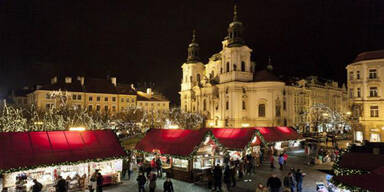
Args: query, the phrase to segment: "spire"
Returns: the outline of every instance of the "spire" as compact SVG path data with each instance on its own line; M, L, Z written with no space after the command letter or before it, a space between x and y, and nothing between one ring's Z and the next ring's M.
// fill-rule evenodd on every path
M192 36L192 40L190 44L189 43L188 52L187 63L195 63L200 61L199 52L199 45L196 40L196 30L193 30Z
M234 22L238 21L237 9L237 5L235 2L234 7L234 15L233 20Z
M268 71L272 71L273 69L273 67L271 62L271 58L269 55L268 59L268 63L267 67L266 67Z
M239 21L238 14L238 7L236 3L234 4L233 17L233 21L229 24L228 31L228 35L226 38L228 41L228 46L231 47L237 47L241 46L245 44L243 39L242 38L243 26L242 22Z

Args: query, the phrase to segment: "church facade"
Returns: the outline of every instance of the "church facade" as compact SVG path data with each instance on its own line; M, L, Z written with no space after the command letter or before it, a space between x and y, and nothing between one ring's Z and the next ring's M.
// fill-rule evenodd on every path
M194 31L192 41L188 47L188 55L187 60L182 66L183 75L181 85L180 97L181 103L181 109L187 112L198 112L206 116L206 127L238 127L261 126L293 126L298 127L305 124L307 119L303 119L303 113L312 105L317 102L323 102L336 110L343 111L347 110L346 92L345 88L340 88L336 82L328 82L322 85L318 84L316 77L306 80L304 79L289 85L273 74L271 65L269 64L266 69L255 71L255 63L251 61L251 57L252 49L248 47L242 37L243 31L243 25L238 18L236 6L235 7L233 21L229 24L227 37L222 41L222 50L210 57L208 63L202 63L199 54L199 45Z

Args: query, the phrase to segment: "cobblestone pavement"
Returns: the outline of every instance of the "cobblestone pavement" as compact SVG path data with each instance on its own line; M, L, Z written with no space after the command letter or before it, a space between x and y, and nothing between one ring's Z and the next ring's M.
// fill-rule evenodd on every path
M289 157L287 163L287 167L282 171L277 168L272 170L269 166L269 163L264 164L263 166L257 169L257 174L243 178L243 180L238 180L236 187L231 189L231 191L236 192L251 192L255 191L256 185L260 183L266 184L267 179L274 173L282 180L285 175L287 175L290 167L296 168L294 169L300 168L306 175L303 182L303 192L311 192L316 191L316 182L325 182L325 173L319 171L310 166L305 165L304 160L305 162L304 151L301 150L288 153ZM176 180L173 179L172 181L174 185L175 192L202 192L209 191L207 188L207 184L202 182L200 183L189 183ZM135 174L130 181L124 179L122 184L113 186L105 187L104 191L109 192L133 192L138 191L137 187L136 178L137 175ZM161 192L164 180L160 178L157 182L157 187L156 192ZM244 182L244 179L250 179L251 181ZM146 191L149 191L148 186L146 186ZM224 185L223 185L222 187L225 192Z

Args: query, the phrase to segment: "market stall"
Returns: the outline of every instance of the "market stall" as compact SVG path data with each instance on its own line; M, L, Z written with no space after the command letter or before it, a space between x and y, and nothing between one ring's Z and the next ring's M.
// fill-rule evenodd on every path
M61 176L68 181L70 190L84 189L87 185L90 175L99 169L104 178L104 184L120 183L119 175L122 169L122 157L126 155L117 138L113 132L108 130L100 130L98 131L56 131L34 132L12 132L0 133L0 159L1 191L4 187L9 191L14 191L17 184L29 191L33 184L32 180L36 179L44 185L43 191L54 191L54 184L58 176Z
M254 156L258 156L260 153L260 147L261 141L259 136L257 136L256 131L251 128L210 128L213 134L218 141L226 150L229 155L230 160L235 161L240 159L246 155L251 154Z
M150 162L154 158L159 157L162 161L162 165L165 166L167 173L177 179L188 181L193 181L198 180L205 170L210 169L214 164L223 164L223 153L222 149L215 139L210 131L205 129L195 130L188 130L174 129L170 130L162 129L150 129L145 136L136 146L137 152L142 153L146 162Z
M299 147L300 143L303 139L301 135L295 130L293 128L287 127L256 127L252 129L254 129L258 131L258 135L262 141L264 145L268 147L273 153L277 153L288 150L294 149Z

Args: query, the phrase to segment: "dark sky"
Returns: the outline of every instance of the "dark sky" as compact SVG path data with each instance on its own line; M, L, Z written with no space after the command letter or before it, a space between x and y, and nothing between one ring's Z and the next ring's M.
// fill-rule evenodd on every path
M177 102L181 76L181 66L187 55L187 46L191 39L191 30L196 28L201 49L201 55L204 60L221 49L221 42L226 34L227 27L232 18L233 1L211 0L169 1L145 0L137 1L123 0L0 0L0 93L4 95L7 89L21 86L47 82L52 75L58 72L78 74L94 77L105 77L109 74L117 76L119 82L153 82L173 101ZM239 0L239 15L246 28L245 33L245 40L253 51L253 60L260 66L265 65L267 56L271 56L275 72L286 75L303 76L315 74L323 77L345 82L345 67L359 52L384 48L384 0Z

